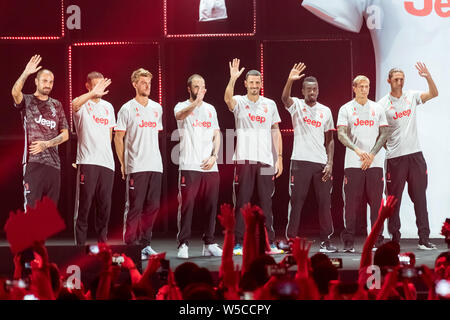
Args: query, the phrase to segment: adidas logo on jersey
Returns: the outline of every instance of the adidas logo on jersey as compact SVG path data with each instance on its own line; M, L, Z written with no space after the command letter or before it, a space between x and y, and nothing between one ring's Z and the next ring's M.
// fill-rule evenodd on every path
M250 112L248 115L251 121L255 121L260 123L261 124L265 122L266 120L266 118L264 117L252 115Z
M41 125L49 127L51 129L57 128L56 127L56 123L55 121L44 119L41 114L39 118L40 119L35 119L35 122L41 124Z
M191 125L194 127L201 127L210 128L211 126L211 122L202 121L204 122L202 122L197 119L196 119L194 123Z
M138 125L140 126L138 127L151 127L156 128L157 123L155 122L147 121L149 122L142 120L142 123Z
M99 123L104 125L108 125L109 121L107 118L98 118L94 116L96 115L93 115L93 118L96 123Z
M357 118L355 123L353 124L356 126L365 126L372 127L374 125L374 121L372 120L361 120Z
M395 120L399 118L402 118L404 116L410 116L411 112L411 109L407 109L409 110L406 110L400 113L395 112L395 116L392 118Z
M309 119L306 115L303 119L303 120L305 123L317 128L321 127L321 122L319 121Z

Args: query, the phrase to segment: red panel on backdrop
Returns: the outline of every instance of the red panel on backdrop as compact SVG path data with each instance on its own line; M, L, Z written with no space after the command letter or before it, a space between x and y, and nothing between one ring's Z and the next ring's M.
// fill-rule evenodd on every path
M64 9L62 0L31 1L27 0L17 0L13 1L0 1L0 39L22 39L20 40L33 39L37 40L44 39L57 39L63 36L64 32Z

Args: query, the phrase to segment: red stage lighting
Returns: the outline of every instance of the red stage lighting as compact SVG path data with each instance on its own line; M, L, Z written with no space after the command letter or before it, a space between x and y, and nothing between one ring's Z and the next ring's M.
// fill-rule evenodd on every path
M260 64L261 80L262 84L261 89L261 95L264 96L264 46L262 42L260 45Z

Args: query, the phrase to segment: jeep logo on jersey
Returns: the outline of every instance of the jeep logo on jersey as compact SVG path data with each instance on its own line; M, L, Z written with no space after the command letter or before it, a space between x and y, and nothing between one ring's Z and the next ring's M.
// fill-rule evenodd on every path
M192 123L193 127L201 127L210 128L211 126L211 122L209 122L203 121L203 122L198 120L197 118L193 124Z
M260 123L261 124L265 122L266 120L266 118L264 117L252 115L250 112L248 115L251 121L255 121Z
M147 121L149 122L142 120L142 123L138 125L140 126L138 127L151 127L156 128L157 123L155 122Z
M93 118L96 123L99 123L104 125L108 125L109 121L107 118L98 118L94 116L96 115L93 115Z
M321 127L321 122L319 121L309 119L306 115L303 119L303 120L305 123L317 128Z
M410 116L411 112L411 109L407 109L409 110L406 110L400 113L396 112L395 111L395 116L392 118L395 120L399 118L402 118L404 116L408 116L406 117Z
M39 119L35 119L35 122L41 124L41 125L49 127L51 129L57 128L56 127L56 122L51 120L47 120L42 117L42 115L40 115Z
M361 120L357 118L355 123L353 124L356 126L365 126L372 127L374 125L374 121L372 120Z
M421 17L425 16L429 16L433 10L433 0L423 0L418 2L421 3L422 1L424 5L418 4L418 10L415 6L413 1L404 1L404 6L407 12L412 15ZM443 17L441 18L446 18L450 17L450 5L447 0L435 0L434 8L438 16Z

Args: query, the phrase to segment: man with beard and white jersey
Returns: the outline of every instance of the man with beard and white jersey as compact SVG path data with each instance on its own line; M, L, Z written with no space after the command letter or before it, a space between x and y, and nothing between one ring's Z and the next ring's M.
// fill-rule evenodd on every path
M450 20L449 1L439 0L399 0L395 1L377 0L303 0L302 5L322 19L336 26L352 32L360 32L365 17L372 38L376 62L376 97L377 101L390 91L389 85L384 79L393 66L400 68L408 74L416 73L414 65L419 58L427 62L428 69L433 70L433 79L438 84L450 83L450 65L448 61L448 53L450 49L450 29L448 25ZM450 144L437 143L436 137L445 137L448 133L448 120L450 116L450 90L441 90L439 97L427 102L427 108L417 108L417 130L422 152L427 160L428 175L427 200L428 210L433 213L429 216L430 238L440 237L441 226L450 211L450 173L448 169L448 160L450 156ZM408 196L404 196L400 210L400 217L403 222L401 228L402 237L417 238L417 228L411 217L414 205ZM419 88L423 85L421 77L408 77L408 87Z
M370 87L370 82L367 77L360 75L353 80L353 90L356 98L340 107L337 123L339 140L346 147L344 173L343 191L344 195L344 229L341 235L344 246L344 252L355 252L354 245L354 237L356 225L356 214L365 194L370 207L370 218L372 227L377 219L384 186L383 175L384 156L379 151L386 141L389 133L388 124L384 110L379 104L368 99ZM379 233L375 247L380 247L383 241L382 232Z
M403 90L405 76L403 71L398 68L391 69L387 80L391 87L391 92L378 102L385 108L386 117L391 129L391 133L386 144L386 180L387 194L395 196L398 200L394 212L388 221L388 229L393 241L400 242L400 218L399 214L402 195L406 181L408 185L408 192L414 205L419 238L418 248L424 250L433 250L437 247L429 241L430 232L427 207L426 192L428 182L427 167L419 142L416 117L417 113L417 106L438 96L438 90L425 64L418 62L416 66L420 76L426 79L428 84L428 92Z
M291 197L289 206L288 221L286 228L286 235L288 239L295 238L298 234L301 212L311 184L314 188L317 202L320 226L320 252L337 252L337 248L331 244L330 238L334 231L331 213L332 167L333 167L334 145L333 133L335 129L331 110L317 101L319 89L318 82L315 77L305 77L302 86L302 93L305 99L299 99L291 96L291 90L294 82L304 77L303 70L307 67L302 63L297 63L291 70L282 94L282 101L287 111L291 114L294 131L294 142L291 160L289 192Z
M162 122L162 106L149 99L152 75L149 71L141 68L132 73L131 82L136 91L136 96L122 106L118 114L114 140L117 154L121 167L122 180L126 178L126 200L124 216L124 243L129 244L139 244L143 246L142 253L142 259L148 259L150 255L157 254L150 246L153 225L159 212L163 166L159 148L158 133L163 129Z
M93 71L87 75L86 87L88 92L74 99L72 103L73 117L78 139L77 146L77 182L74 219L75 244L84 245L87 239L88 223L88 217L93 201L96 207L95 230L98 242L106 242L111 206L111 198L114 180L114 160L111 145L113 129L116 125L114 108L110 103L101 98L109 92L104 90L111 84L111 79L105 79L101 73Z
M23 164L24 210L35 205L35 201L41 200L43 196L47 196L57 205L60 191L60 160L57 146L69 139L68 124L61 104L58 100L48 97L54 85L54 76L52 72L39 66L42 59L39 55L34 55L27 64L23 72L12 88L12 94L14 101L14 107L21 112L25 136L25 144L22 164ZM24 84L28 77L37 72L35 80L36 90L34 94L22 94Z
M191 231L192 218L196 197L201 203L204 214L203 233L202 239L204 243L202 256L222 256L222 249L214 241L214 237L220 178L216 161L220 147L220 131L216 111L212 105L203 101L206 91L204 78L196 73L188 78L187 87L190 96L188 100L179 103L173 108L180 136L179 183L178 235L178 258L189 258L188 248Z
M260 206L265 216L265 222L272 255L284 252L275 246L275 232L273 228L272 197L274 190L274 171L278 179L282 172L282 137L277 123L281 122L275 102L267 98L260 96L260 92L262 84L260 71L252 70L247 73L244 83L248 94L241 96L233 96L235 83L245 68L239 69L240 59L235 59L229 63L230 71L230 79L225 92L224 99L229 109L235 115L237 142L233 159L236 163L233 187L233 198L236 210L236 224L235 231L236 243L233 254L241 255L244 235L244 223L241 210L251 199L256 188ZM274 165L272 146L278 154Z

